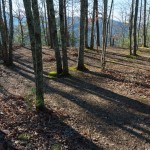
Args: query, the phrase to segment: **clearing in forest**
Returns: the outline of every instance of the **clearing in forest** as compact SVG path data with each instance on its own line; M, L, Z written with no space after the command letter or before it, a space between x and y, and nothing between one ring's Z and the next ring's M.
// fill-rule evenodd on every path
M69 48L68 51L69 56L70 76L65 78L56 78L48 73L54 74L55 68L55 64L54 51L44 46L43 51L44 80L45 100L47 109L43 112L36 112L34 106L33 100L35 91L34 84L34 78L31 54L31 50L24 48L19 48L14 50L14 64L12 68L7 68L0 64L0 145L0 149L8 147L12 149L19 149L23 150L28 149L37 149L44 150L48 149L55 150L99 150L103 149L110 150L131 150L133 149L146 150L150 149L150 50L141 48L138 52L139 56L135 57L128 56L129 49L108 48L107 55L107 63L105 72L100 70L100 56L97 51L85 50L85 64L89 71L84 72L76 71L77 50Z

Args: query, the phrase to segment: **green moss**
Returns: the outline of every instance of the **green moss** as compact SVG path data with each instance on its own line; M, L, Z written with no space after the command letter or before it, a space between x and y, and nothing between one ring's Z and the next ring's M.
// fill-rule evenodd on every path
M76 67L69 67L69 71L78 71Z
M30 139L30 135L26 133L23 133L19 135L18 138L20 140L26 141Z
M58 77L58 76L57 72L53 71L52 71L48 73L48 78L54 78Z
M51 149L54 150L61 150L61 144L55 144L51 146Z
M138 56L131 55L127 55L126 57L132 59L137 59Z

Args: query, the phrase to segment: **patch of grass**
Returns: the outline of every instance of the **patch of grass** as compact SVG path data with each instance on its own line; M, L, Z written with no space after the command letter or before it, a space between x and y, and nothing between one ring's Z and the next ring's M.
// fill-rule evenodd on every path
M132 55L128 55L125 57L132 59L137 59L138 55L136 56Z
M69 67L69 71L78 71L76 67Z
M26 141L30 139L30 135L26 133L23 133L19 135L18 138L19 140Z
M61 150L61 144L56 144L52 145L51 149L54 150Z
M50 73L49 71L48 78L54 78L58 77L58 76L57 72L53 71L51 71Z
M33 103L35 98L36 88L31 88L31 89L27 95L26 93L26 96L24 98L27 105L27 107L30 111L32 109L34 104Z

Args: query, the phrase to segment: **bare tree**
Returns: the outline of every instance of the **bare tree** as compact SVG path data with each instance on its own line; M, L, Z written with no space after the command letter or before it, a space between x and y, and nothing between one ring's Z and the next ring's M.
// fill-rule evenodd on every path
M105 58L106 52L106 47L107 43L106 45L107 39L107 14L108 0L103 0L104 7L103 16L103 40L102 47L101 62L101 66L103 71L105 68L106 62Z
M31 0L33 1L27 0L23 0L26 14L28 26L30 39L31 45L32 54L33 60L34 72L35 76L36 92L36 108L38 109L42 109L44 108L44 104L43 87L43 73L42 56L42 50L41 35L41 31L39 15L38 5L37 0Z

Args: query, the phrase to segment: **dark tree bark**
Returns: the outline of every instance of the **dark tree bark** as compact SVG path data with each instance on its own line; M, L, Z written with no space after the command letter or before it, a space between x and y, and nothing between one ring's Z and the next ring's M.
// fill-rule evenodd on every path
M133 18L134 12L134 0L132 0L132 4L131 9L130 18L129 31L130 47L130 55L132 55L132 40L133 26L133 20L134 16Z
M9 0L9 6L10 18L9 25L10 23L9 36L9 65L12 65L13 63L13 35L14 31L13 24L13 20L12 7L12 0Z
M47 9L48 23L48 32L49 30L48 35L48 45L52 47L50 48L54 48L53 41L52 36L53 38L52 33L52 21L50 15L50 9L49 0L46 0L47 5Z
M60 23L61 40L62 50L63 67L63 75L65 75L65 76L69 74L68 68L68 64L67 49L67 45L66 47L67 43L66 36L65 21L65 5L64 0L59 0L59 9Z
M57 73L59 76L62 72L62 67L61 58L58 41L57 30L55 15L53 0L47 0L47 4L49 8L50 12L50 17L52 22L51 23L51 28L52 34L53 40L52 38L54 47L56 60L57 69Z
M91 33L91 38L90 45L90 49L93 49L94 45L94 30L95 16L96 4L96 0L94 0L93 3L93 11L92 20Z
M85 21L86 19L85 24L85 46L88 50L89 49L88 40L88 1L89 0L85 1L85 12L86 18Z
M142 0L141 0L140 13L140 15L138 27L138 45L139 47L139 43L140 35L141 25L142 13Z
M147 43L146 39L147 41L146 36L147 38L146 31L147 31L146 28L146 17L147 13L146 12L146 8L147 0L144 0L144 19L143 32L143 37L144 39L143 43L144 41L143 46L146 47L147 47L146 41Z
M2 0L3 14L4 21L6 34L7 40L8 42L8 30L7 23L6 12L5 7L6 9L6 1L4 0Z
M110 12L109 12L108 21L107 21L107 37L109 37L109 39L111 39L110 26L112 25L110 24L111 14L112 14L113 5L114 5L114 0L111 1L111 7L110 7ZM106 42L107 45L107 42ZM110 42L110 43L112 43ZM111 44L110 45L111 45Z
M68 28L67 17L67 13L66 6L67 8L66 4L66 0L64 0L64 13L65 27L65 31L66 43L67 45L65 46L69 47L70 46L69 41L69 35Z
M41 36L41 32L39 16L38 5L37 0L31 0L33 1L27 0L23 0L26 14L28 27L29 31L31 46L33 61L35 77L36 91L36 108L41 110L42 109L44 108L44 104L43 87L43 73L42 56L42 51ZM31 5L31 1L32 3L32 8Z
M136 0L135 6L135 10L134 21L134 46L133 55L136 56L137 46L137 22L138 14L138 10L139 0Z
M85 44L84 46L85 42L85 15L86 17L85 12L86 12L85 9L85 3L86 5L85 1L87 0L83 1L81 0L80 2L81 4L80 8L81 6L80 13L80 43L78 56L78 60L77 69L82 71L85 70L84 61L84 52Z
M6 31L5 24L3 20L2 14L1 1L0 2L0 30L2 41L2 53L3 57L4 65L8 66L9 64L8 54L7 41L7 36Z
M98 6L98 0L96 0L96 7L95 5L96 9L96 22L97 36L97 47L100 47L100 35L99 22L99 18L98 13L99 15Z
M108 0L103 0L104 5L103 20L103 38L102 47L101 62L101 66L103 71L105 68L106 62L105 58L106 52L106 47L107 43L106 45L107 39L107 14Z

